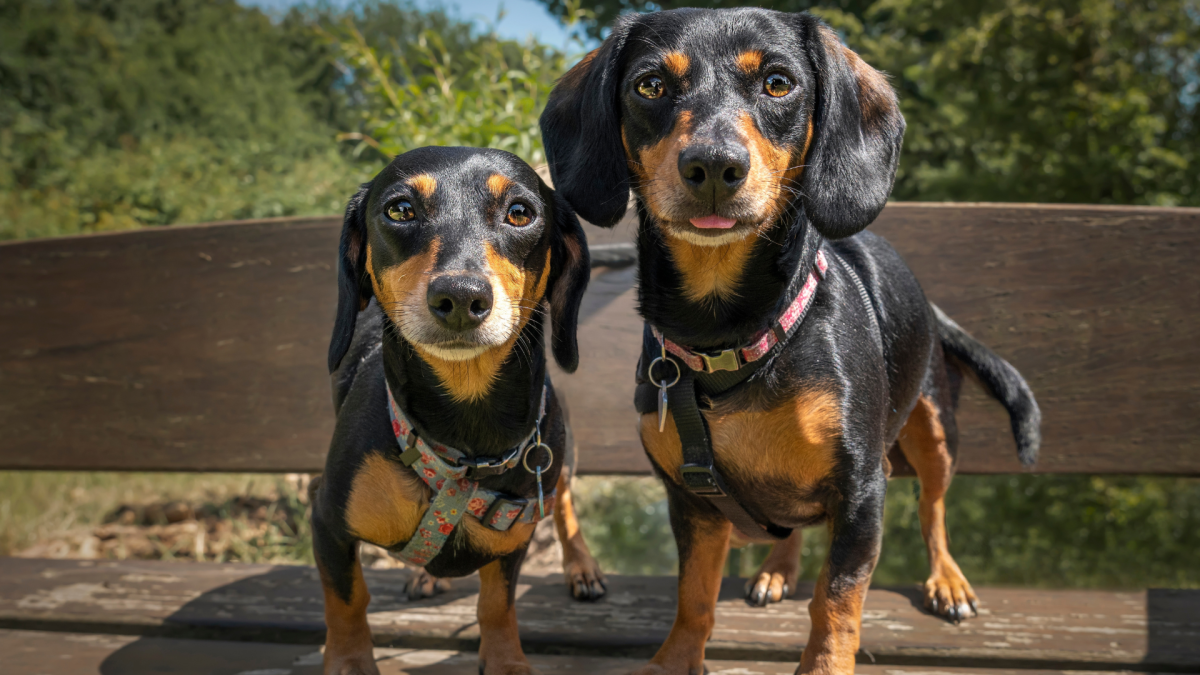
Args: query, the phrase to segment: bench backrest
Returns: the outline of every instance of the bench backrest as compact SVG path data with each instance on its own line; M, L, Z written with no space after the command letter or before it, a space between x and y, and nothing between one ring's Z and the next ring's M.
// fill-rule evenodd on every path
M321 471L334 420L324 357L335 304L334 266L339 217L247 221L0 244L0 469L242 471ZM898 203L889 205L871 229L892 241L916 272L931 300L1026 374L1044 411L1044 444L1037 472L1200 474L1200 266L1200 209L1078 206ZM635 432L631 379L642 328L634 310L634 268L597 268L581 315L581 369L573 376L554 374L568 397L583 473L625 474L649 471ZM1004 413L971 387L961 415L961 473L1020 472ZM633 223L627 220L613 232L588 228L593 245L631 241Z

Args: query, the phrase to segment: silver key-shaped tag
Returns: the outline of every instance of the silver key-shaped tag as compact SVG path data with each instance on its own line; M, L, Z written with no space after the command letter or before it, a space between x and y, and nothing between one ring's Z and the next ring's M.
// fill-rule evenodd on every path
M545 519L545 512L543 495L542 474L542 468L538 467L536 472L538 495L539 519Z
M666 416L668 409L668 387L666 381L662 380L659 385L660 390L658 404L658 432L664 432Z

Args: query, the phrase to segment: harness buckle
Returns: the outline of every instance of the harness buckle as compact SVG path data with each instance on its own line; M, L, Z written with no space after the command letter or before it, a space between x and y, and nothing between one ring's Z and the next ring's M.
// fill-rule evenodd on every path
M693 464L685 464L680 467L682 479L685 486L694 494L707 497L726 496L711 466L704 466Z
M729 371L738 371L743 364L738 349L728 349L713 355L702 353L698 354L704 362L704 372L711 373L722 370Z
M456 464L467 468L466 477L471 480L478 480L482 478L501 474L512 468L521 452L525 447L524 443L507 456L491 461L487 458L478 458L472 459L463 457L458 460Z

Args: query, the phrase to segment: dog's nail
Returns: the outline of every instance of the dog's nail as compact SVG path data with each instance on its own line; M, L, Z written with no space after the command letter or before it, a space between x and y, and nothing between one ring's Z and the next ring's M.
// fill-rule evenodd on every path
M975 615L978 615L978 611L977 600L971 599L969 603L972 610Z
M789 585L785 583L782 588L782 594L781 599L789 596Z
M965 603L963 603L958 606L958 615L964 620L969 617L970 607Z
M931 609L933 613L938 613L939 609L939 604L937 598L931 598Z

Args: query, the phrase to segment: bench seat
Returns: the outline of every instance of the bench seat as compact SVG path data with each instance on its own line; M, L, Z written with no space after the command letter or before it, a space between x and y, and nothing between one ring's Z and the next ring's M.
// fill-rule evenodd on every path
M1121 592L980 588L981 616L957 627L922 612L917 588L872 588L864 608L861 664L946 668L1130 670L1173 672L1200 672L1200 590L1157 590ZM0 558L0 628L39 631L306 645L321 645L324 631L320 587L314 567L245 564L79 561ZM667 636L674 614L675 578L666 577L611 576L607 599L590 605L569 599L560 575L523 576L516 595L523 642L530 653L594 657L646 658ZM366 577L373 596L369 616L377 647L471 651L479 645L475 612L478 584L474 577L456 581L452 591L434 598L409 603L403 593L407 570L367 570ZM766 661L794 668L810 628L807 606L812 586L803 585L795 598L768 608L752 608L742 600L740 579L725 579L707 655L714 661Z
M55 675L153 673L164 675L321 675L321 653L316 646L275 643L220 642L185 639L29 631L0 630L0 651L13 671ZM374 653L382 675L461 675L475 670L479 656L473 652L395 648L377 648ZM544 675L624 675L643 662L632 658L538 654L529 654L530 662ZM792 675L795 665L787 662L711 660L706 661L709 675ZM940 667L936 675L1060 675L1063 671ZM858 675L932 675L927 667L866 664L857 667ZM1090 671L1094 675L1120 671Z

